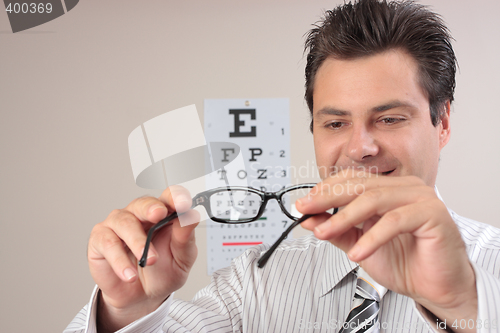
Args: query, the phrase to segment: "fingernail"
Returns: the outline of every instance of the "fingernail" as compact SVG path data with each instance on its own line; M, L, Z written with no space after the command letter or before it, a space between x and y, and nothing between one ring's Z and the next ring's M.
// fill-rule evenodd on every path
M151 248L148 252L147 260L148 259L149 259L157 256L156 252L152 249Z
M154 204L156 205L151 206L148 212L148 215L150 215L154 213L156 211L165 210L166 208L165 206L158 204Z
M184 195L179 195L178 197L174 198L174 204L176 211L180 211L182 212L187 210L190 208L192 204L192 200L188 197Z
M176 204L188 203L191 204L192 200L188 197L184 195L179 195L181 196L176 197L174 201L175 205Z
M318 233L322 233L328 229L330 228L331 224L331 223L332 222L329 221L325 222L316 227L315 228L315 229Z
M360 251L361 253L361 248L358 244L354 245L348 253L348 256L350 260L354 261L358 258Z
M296 201L299 202L300 205L306 205L310 202L312 201L312 196L310 195L306 195L306 196L301 198Z
M134 270L130 268L126 268L123 273L125 277L128 281L132 280L136 275L135 271Z
M147 259L149 259L157 256L156 251L152 248L154 247L150 247L148 251ZM143 253L144 253L144 249L140 252Z

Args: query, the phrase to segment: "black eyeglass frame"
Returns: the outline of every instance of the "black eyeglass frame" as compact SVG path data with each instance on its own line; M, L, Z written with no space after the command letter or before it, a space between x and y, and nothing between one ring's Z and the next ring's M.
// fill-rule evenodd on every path
M261 218L265 210L268 201L272 199L276 199L280 208L284 214L294 222L273 245L260 259L257 267L262 268L277 247L287 236L293 228L313 215L305 215L299 218L289 213L283 201L283 195L291 191L304 188L313 188L317 184L309 183L305 183L283 188L282 190L275 192L269 192L263 191L250 187L232 186L224 187L220 187L202 192L193 197L191 209L200 205L204 207L210 219L215 222L227 224L242 224L256 221ZM213 215L210 204L210 197L221 192L230 192L232 191L246 191L260 196L261 200L260 208L255 217L238 220L231 220L218 218ZM174 219L183 214L179 214L175 212L153 226L148 232L147 238L142 257L139 262L140 267L145 267L149 248L151 242L155 231L170 223ZM337 212L338 208L335 208L333 214Z
M193 198L194 205L202 205L206 210L211 220L221 223L236 224L253 222L261 218L265 210L268 201L272 199L276 199L283 213L293 220L299 219L289 213L283 201L283 195L291 191L303 188L312 188L317 184L300 184L298 185L290 186L276 192L266 192L250 187L241 187L237 186L225 187L221 187L205 191L200 193ZM250 218L238 220L224 219L218 218L212 213L210 203L210 196L223 192L231 192L234 191L244 191L258 195L261 199L261 204L256 216Z

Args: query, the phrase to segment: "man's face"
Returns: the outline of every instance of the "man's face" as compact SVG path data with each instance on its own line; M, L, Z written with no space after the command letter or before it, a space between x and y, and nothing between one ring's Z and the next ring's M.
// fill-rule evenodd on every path
M418 82L417 64L411 56L399 50L391 50L380 54L353 60L338 60L331 58L324 61L316 75L313 97L313 130L316 158L321 177L326 178L329 173L342 168L357 167L369 172L393 176L415 175L421 178L431 187L435 184L440 150L445 146L449 139L449 103L445 103L446 112L438 126L434 127L431 122L428 98Z

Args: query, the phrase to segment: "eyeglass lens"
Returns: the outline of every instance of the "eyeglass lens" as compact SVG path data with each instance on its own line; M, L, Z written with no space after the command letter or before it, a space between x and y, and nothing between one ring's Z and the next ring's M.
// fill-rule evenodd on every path
M229 191L223 191L215 193L210 196L210 207L212 215L217 218L225 220L228 222L233 222L237 223L238 221L251 219L257 216L263 201L260 195L255 193L243 190L233 190Z
M311 190L311 188L295 188L297 189L290 190L284 193L281 198L282 205L289 214L296 218L299 218L303 215L296 209L295 205L295 202L299 199L304 197L308 195Z

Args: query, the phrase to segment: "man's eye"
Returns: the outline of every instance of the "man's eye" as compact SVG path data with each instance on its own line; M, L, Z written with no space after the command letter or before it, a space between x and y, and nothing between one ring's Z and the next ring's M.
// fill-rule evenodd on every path
M393 124L403 121L404 119L389 117L387 118L385 118L381 119L381 123L382 122L385 124Z
M333 122L329 123L327 127L334 129L338 129L342 127L343 126L343 122Z

